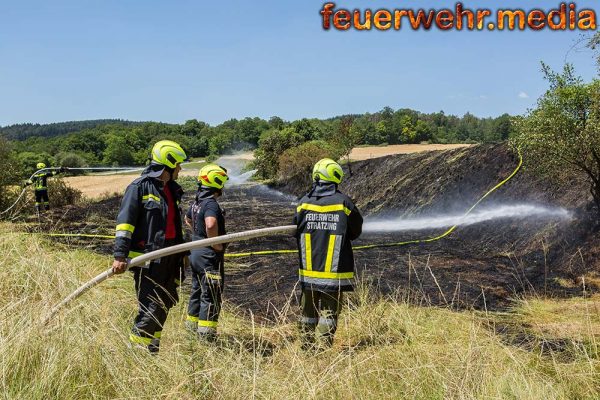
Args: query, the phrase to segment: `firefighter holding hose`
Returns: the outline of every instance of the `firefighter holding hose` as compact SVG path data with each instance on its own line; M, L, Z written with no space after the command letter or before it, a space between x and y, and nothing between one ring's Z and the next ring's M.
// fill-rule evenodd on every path
M351 240L357 239L361 235L363 219L359 211L350 198L337 189L345 174L338 162L325 158L316 163L312 171L313 187L300 201L294 217L294 222L297 226L296 236L299 252L299 280L301 284L301 313L300 326L302 346L306 350L332 346L338 319L341 308L343 292L352 291L354 279L354 261Z
M50 209L47 182L48 178L54 176L67 170L67 168L63 167L49 171L44 171L46 168L46 163L41 162L37 163L36 167L39 172L36 172L30 179L25 182L24 186L34 185L35 195L35 205L37 213L40 214L42 206L46 212Z
M183 161L187 159L186 153L179 144L168 140L158 141L152 148L150 165L126 189L117 218L116 235L114 251L113 273L122 273L127 269L128 260L144 253L183 243L181 213L179 203L184 191L176 182ZM152 353L158 353L163 326L169 311L178 301L177 289L181 282L183 254L175 254L152 261L141 267L132 268L139 308L129 339L132 344L145 347Z
M221 307L221 297L224 286L224 244L219 244L211 247L203 247L191 251L190 260L192 272L192 285L186 322L187 327L197 334L199 338L211 342L216 339L218 320ZM198 179L198 189L194 202L189 209L185 218L185 222L193 231L192 240L201 240L226 234L224 213L216 200L222 195L223 188L228 179L227 170L215 164L208 164L200 169Z

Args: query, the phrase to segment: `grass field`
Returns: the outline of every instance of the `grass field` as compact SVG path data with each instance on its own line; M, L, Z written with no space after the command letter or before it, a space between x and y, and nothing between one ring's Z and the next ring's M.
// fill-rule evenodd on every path
M110 258L72 249L34 236L16 232L13 225L0 223L0 284L3 294L0 300L0 391L5 399L85 399L90 398L151 399L244 399L255 398L286 399L300 397L314 399L594 399L600 398L600 364L597 343L600 324L598 316L599 297L562 300L534 299L517 301L512 312L490 313L413 306L398 298L378 298L363 286L345 303L334 348L318 355L300 351L293 317L283 308L280 320L267 325L246 317L227 301L220 325L221 340L217 346L198 343L184 329L186 295L182 294L183 302L172 310L164 331L160 355L153 357L143 351L128 348L127 335L136 307L131 276L127 274L112 278L74 303L45 328L39 323L52 306L78 286L110 265ZM292 302L285 307L297 308Z

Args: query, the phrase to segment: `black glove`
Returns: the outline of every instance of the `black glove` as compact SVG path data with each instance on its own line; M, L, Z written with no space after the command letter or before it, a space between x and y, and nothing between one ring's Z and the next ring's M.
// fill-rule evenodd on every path
M66 167L60 167L59 172L63 173L67 171L69 169Z

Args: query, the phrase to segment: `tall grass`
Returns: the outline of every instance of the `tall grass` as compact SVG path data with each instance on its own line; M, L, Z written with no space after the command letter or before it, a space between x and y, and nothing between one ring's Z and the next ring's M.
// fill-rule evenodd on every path
M108 268L111 259L84 251L74 251L33 236L11 232L9 225L0 225L0 290L0 391L6 399L166 398L173 399L321 398L326 399L469 399L474 398L547 399L600 398L600 364L594 354L575 351L567 361L510 343L493 329L497 318L493 315L414 306L388 298L382 299L364 289L347 299L334 348L319 354L304 353L298 345L294 318L283 317L276 325L264 325L251 318L243 318L233 305L226 304L220 325L221 340L216 346L198 343L184 328L185 308L181 304L172 309L164 331L160 354L156 356L128 347L127 336L136 308L131 277L127 274L112 279L82 297L47 327L40 327L40 321L51 306L69 293L82 282ZM520 319L526 313L515 313Z

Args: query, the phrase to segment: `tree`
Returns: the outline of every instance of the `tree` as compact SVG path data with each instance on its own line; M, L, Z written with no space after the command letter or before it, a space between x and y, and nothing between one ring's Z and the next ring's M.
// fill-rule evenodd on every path
M590 182L590 189L597 207L600 212L600 79L586 84L575 75L572 65L566 65L562 73L556 73L543 63L543 72L551 87L538 101L537 107L522 118L516 119L515 123L518 133L512 141L513 146L522 150L529 166L536 170L552 174L559 169L565 169L585 174Z
M600 32L598 32L593 35L588 44L588 45L591 49L596 51L597 55L596 56L596 62L600 70Z
M289 182L293 181L296 186L300 188L305 188L310 187L312 180L311 174L313 166L322 158L330 158L337 159L336 150L331 148L331 144L323 141L310 141L286 150L279 157L278 161L279 165L278 172L278 176L279 180Z
M255 157L254 166L257 170L257 176L267 179L274 178L278 172L279 164L279 156L286 150L300 145L305 141L302 135L297 132L291 127L287 127L281 130L274 130L265 132L261 137L259 141L259 147L255 152Z
M17 194L16 190L9 190L19 188L19 186L12 186L19 183L20 174L19 173L18 163L14 156L9 142L4 138L0 136L0 169L2 170L2 174L0 174L0 206L2 211L13 202Z
M273 116L269 119L268 123L270 126L270 127L275 129L280 130L285 126L285 121L281 118L277 116Z
M109 165L119 165L123 166L132 165L134 162L133 149L128 144L125 137L111 134L106 139L107 148L104 151L104 157L103 162Z
M353 121L353 117L344 117L336 124L336 128L327 139L334 151L330 151L331 155L329 157L337 160L337 159L346 157L350 175L352 175L352 172L350 168L350 154L353 148L359 144L362 138L362 133L358 130L352 130Z

